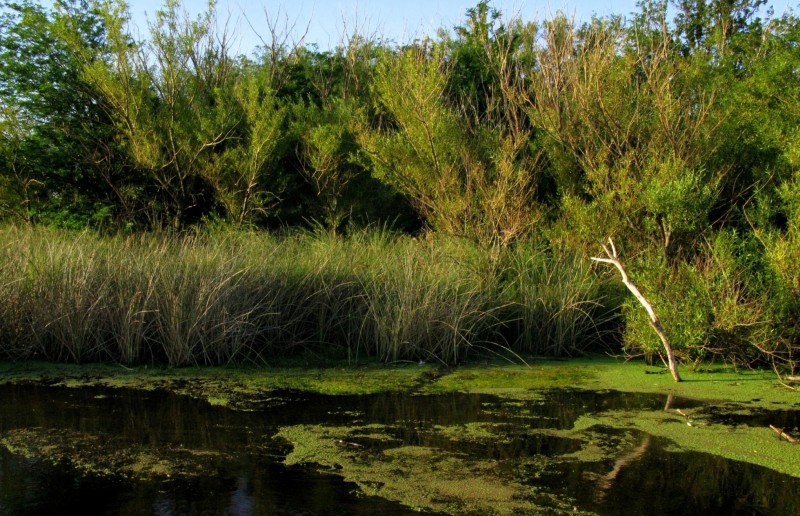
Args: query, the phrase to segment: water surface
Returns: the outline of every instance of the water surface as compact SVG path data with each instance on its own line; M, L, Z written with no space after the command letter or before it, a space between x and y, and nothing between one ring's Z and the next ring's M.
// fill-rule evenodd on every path
M330 396L281 391L252 411L237 411L162 391L147 392L117 389L47 387L42 385L0 385L0 511L4 514L403 514L418 510L429 512L484 512L489 507L548 507L554 512L576 511L597 514L800 514L800 480L771 470L702 453L678 452L668 440L637 431L598 426L585 433L570 433L579 417L609 411L663 412L667 396L563 390L546 392L542 399L518 401L483 394ZM449 490L411 507L393 478L389 458L424 450L417 474L413 462L398 462L396 468L413 487L414 477L430 480L431 467L443 477L461 468L457 479L437 478ZM716 407L684 399L670 399L670 407L701 410L732 425L748 424L748 417L775 420L778 414L726 415ZM458 493L459 486L469 486L468 475L474 475L476 484L492 486L513 505L483 504L475 493ZM321 450L304 463L288 460L296 446L285 435L310 435ZM797 422L797 412L783 411L784 423Z

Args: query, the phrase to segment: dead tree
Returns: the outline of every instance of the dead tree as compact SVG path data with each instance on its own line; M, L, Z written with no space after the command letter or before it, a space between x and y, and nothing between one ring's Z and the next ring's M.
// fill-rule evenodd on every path
M628 288L643 306L648 314L650 324L659 337L666 352L667 358L667 364L673 377L676 382L681 382L677 364L671 345L665 334L661 323L652 306L633 283L630 280L623 265L619 260L613 240L609 238L609 246L602 245L603 249L606 254L607 258L602 258L592 257L591 260L603 263L612 264L620 271L624 285Z

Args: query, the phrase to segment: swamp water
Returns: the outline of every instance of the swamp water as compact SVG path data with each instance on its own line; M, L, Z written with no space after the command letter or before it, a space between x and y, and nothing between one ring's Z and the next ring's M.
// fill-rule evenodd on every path
M0 385L0 514L400 514L412 512L498 514L800 514L800 479L765 468L704 453L679 451L671 441L636 430L584 421L601 414L630 414L659 418L666 406L730 425L749 424L747 418L762 418L791 429L800 423L799 412L748 415L688 400L655 395L564 390L536 393L530 400L510 400L487 395L412 395L395 393L360 396L327 396L295 392L276 392L249 411L233 410L164 391ZM687 425L671 415L658 424Z

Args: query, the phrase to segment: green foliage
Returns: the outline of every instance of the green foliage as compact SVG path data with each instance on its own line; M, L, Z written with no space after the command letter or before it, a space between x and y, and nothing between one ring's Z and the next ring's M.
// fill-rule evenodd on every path
M446 84L446 74L443 50L439 48L412 47L395 53L389 52L382 54L374 79L374 85L381 109L388 119L387 123L399 129L398 131L373 131L366 127L361 132L361 144L375 157L377 175L413 198L422 215L429 219L434 227L445 229L458 225L458 221L453 219L453 213L457 214L462 190L459 184L459 141L464 135L459 126L456 115L444 104L443 96Z
M676 354L684 358L693 359L705 352L708 336L708 330L712 321L712 306L701 275L698 271L686 264L672 268L660 257L640 260L639 266L631 272L632 279L639 287L645 297L650 301L659 317ZM623 305L622 313L626 323L624 338L624 344L627 350L633 352L643 352L649 355L658 354L662 348L661 342L650 326L649 319L638 300L628 297Z
M488 326L509 344L533 352L564 353L570 339L588 339L610 327L608 314L623 314L609 335L621 335L627 349L652 353L659 348L638 305L597 282L580 260L597 253L597 242L613 236L634 279L660 312L665 328L684 357L720 356L738 362L770 361L794 371L800 334L800 241L797 236L800 219L800 80L800 23L792 12L776 18L761 0L642 2L632 17L600 16L580 25L562 14L535 22L505 17L487 1L479 1L453 30L399 46L355 33L331 51L293 45L270 20L255 57L234 56L230 43L236 36L219 29L214 1L193 19L179 0L166 0L143 39L130 33L128 7L123 1L63 0L48 8L28 0L4 3L0 21L0 215L9 222L116 231L168 228L184 232L203 222L223 228L320 227L332 235L348 234L357 240L360 226L380 225L431 232L425 238L467 239L460 253L483 253L481 280L444 282L440 269L416 282L417 261L385 260L395 268L356 288L363 277L335 271L336 282L291 291L284 304L303 297L338 310L306 336L306 312L274 331L300 340L359 342L346 309L372 322L358 327L374 341L369 350L386 359L421 353L412 342L449 361L461 356L463 340L486 338ZM191 322L195 304L156 308L174 319L151 323L172 341L170 361L219 360L210 350L226 339L209 330L201 340ZM218 263L208 270L186 258L212 280L199 286L192 270L171 271L187 287L174 299L205 298L214 309L246 280ZM484 293L506 298L504 325L488 325ZM83 349L62 354L76 359L99 346L94 335ZM78 292L71 299L49 300L89 311ZM80 333L81 320L66 318L62 332ZM253 324L242 305L233 326ZM500 289L483 287L494 275L505 278ZM250 350L256 349L247 339L229 345ZM546 276L552 265L566 276ZM447 305L461 306L460 316L446 310ZM391 291L376 287L393 281Z
M595 221L602 220L605 231L634 254L648 250L657 251L673 259L685 252L693 253L710 222L709 213L718 200L717 186L723 175L706 167L715 127L710 115L715 105L713 89L694 80L693 63L672 49L671 36L664 25L651 29L655 12L625 28L618 19L598 20L578 28L562 15L543 25L542 43L533 43L538 62L530 68L531 84L519 94L531 119L544 130L556 145L545 148L554 155L551 162L561 168L554 173L563 191L561 221L555 226L566 225L557 237L582 250L597 240Z
M462 105L448 106L446 92L450 69L443 46L428 42L423 45L383 54L373 78L383 124L377 128L363 123L359 128L359 142L372 159L376 175L409 197L430 227L446 234L465 237L487 247L506 246L529 233L537 218L537 208L532 201L536 183L532 168L535 163L527 153L527 133L506 131L500 119L492 124L469 118L465 113L469 107Z
M240 113L239 143L226 145L223 151L213 156L211 165L204 173L205 179L212 185L219 201L224 207L227 218L236 225L257 222L257 217L267 215L275 206L280 188L277 181L271 180L276 173L273 162L280 153L288 107L279 105L264 70L246 70L233 87L233 99L217 99L217 109Z
M99 93L82 76L82 61L87 55L100 60L106 49L102 14L95 4L77 0L56 2L55 10L48 12L32 2L4 3L0 23L0 94L2 98L2 150L4 165L0 173L5 194L2 202L7 213L28 223L41 222L59 225L102 225L110 211L116 214L119 197L115 187L125 180L126 160L114 143L115 129L103 108Z
M360 107L351 101L337 98L324 103L321 107L303 106L301 115L297 117L297 130L299 134L299 153L301 164L301 173L313 188L322 208L322 222L334 234L340 229L344 221L352 212L354 203L350 195L351 189L349 185L357 176L365 174L357 156L358 148L354 131L359 122L364 116Z
M768 359L782 365L791 360L791 346L781 339L791 330L785 324L792 319L786 311L786 298L779 295L772 278L764 277L763 252L757 243L743 239L733 231L722 231L705 244L702 252L691 262L670 268L662 261L650 259L639 260L634 276L646 296L652 302L677 353L690 360L711 359L719 358L732 363L751 364ZM625 339L627 349L648 354L658 353L661 345L649 326L646 314L632 298L623 308L626 325Z
M150 85L145 94L150 98L133 101L140 106L138 125L128 135L138 164L149 171L168 205L168 215L173 226L179 228L192 209L197 208L201 213L209 208L201 203L205 192L204 178L212 173L215 154L233 135L235 114L225 102L226 89L231 87L232 68L227 52L225 35L216 35L214 6L194 20L190 20L177 0L168 0L158 12L150 29L150 43L144 49L144 56L137 59L136 74Z

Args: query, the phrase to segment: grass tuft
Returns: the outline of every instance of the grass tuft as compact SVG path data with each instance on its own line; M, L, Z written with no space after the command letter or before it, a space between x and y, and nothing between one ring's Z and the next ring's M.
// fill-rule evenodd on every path
M65 362L112 361L124 363L164 363L172 366L241 363L263 364L280 357L306 353L353 360L372 357L388 362L423 360L453 364L477 350L505 349L520 354L575 354L595 340L594 320L600 297L597 281L586 263L574 257L519 247L497 261L466 242L451 240L426 241L375 230L358 232L345 239L322 233L297 233L280 237L258 232L202 232L181 236L147 235L100 237L94 234L8 227L0 229L0 357L14 359L38 358Z

